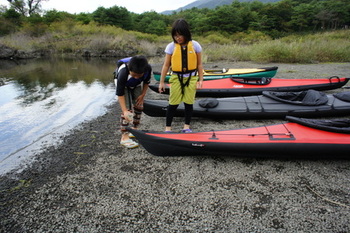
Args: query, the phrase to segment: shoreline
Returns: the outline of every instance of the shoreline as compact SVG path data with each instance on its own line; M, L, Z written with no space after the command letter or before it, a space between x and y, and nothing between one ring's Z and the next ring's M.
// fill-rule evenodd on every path
M107 113L91 121L83 123L62 139L62 144L57 147L49 147L36 156L37 161L20 173L11 173L0 177L1 223L0 232L36 232L40 231L73 232L135 232L175 232L179 231L202 232L265 232L269 231L288 232L345 232L350 231L350 211L349 194L350 160L286 160L225 157L157 157L150 154L141 147L127 150L119 145L119 106L116 102L109 106ZM333 75L350 77L350 63L314 64L277 64L267 64L280 67L275 78L326 78ZM272 124L282 120L266 120L244 121L235 120L219 121L195 118L192 126L195 131L204 130L247 127L254 125ZM142 114L141 129L163 130L164 118L153 118ZM247 62L220 64L220 66L241 68L262 67L266 65ZM146 98L167 98L149 90ZM182 118L175 118L174 129L182 127Z

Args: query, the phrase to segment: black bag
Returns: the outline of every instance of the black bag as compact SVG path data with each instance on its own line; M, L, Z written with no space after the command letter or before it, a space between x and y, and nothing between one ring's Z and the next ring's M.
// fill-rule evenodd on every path
M215 108L219 103L219 101L217 99L213 98L205 98L207 99L203 99L199 101L199 105L204 108Z

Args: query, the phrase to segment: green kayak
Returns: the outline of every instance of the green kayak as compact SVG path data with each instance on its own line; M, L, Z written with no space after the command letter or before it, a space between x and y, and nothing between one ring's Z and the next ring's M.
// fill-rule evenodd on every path
M211 80L227 78L260 78L264 77L267 78L271 78L275 76L277 72L278 68L279 67L267 67L263 68L248 68L228 69L208 70L204 70L204 80ZM161 76L160 72L153 72L154 78L158 81L160 81L160 76ZM171 72L169 72L166 77L165 82L168 82L171 75Z

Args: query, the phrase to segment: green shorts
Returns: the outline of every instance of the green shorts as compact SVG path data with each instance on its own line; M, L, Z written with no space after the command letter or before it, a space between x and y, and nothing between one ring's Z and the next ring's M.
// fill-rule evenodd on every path
M194 76L190 77L190 80L189 85L184 87L184 92L182 95L182 90L178 75L172 75L169 80L170 85L171 83L170 89L169 104L172 105L178 105L182 102L186 103L187 104L194 104L197 86L198 76ZM188 77L184 77L183 79L183 83L187 83Z

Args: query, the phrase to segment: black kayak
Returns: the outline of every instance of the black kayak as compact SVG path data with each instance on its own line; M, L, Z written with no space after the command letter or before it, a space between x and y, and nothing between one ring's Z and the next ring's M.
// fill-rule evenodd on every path
M252 119L271 118L275 119L280 118L285 118L285 116L308 117L318 117L341 116L350 115L350 92L344 92L332 94L326 94L322 92L314 90L308 90L299 92L272 92L264 91L262 95L242 97L220 98L206 98L196 100L193 106L193 116L220 119ZM165 117L168 101L164 100L152 100L146 99L144 102L144 113L150 116L159 117ZM175 116L184 116L184 105L180 104L176 112Z

